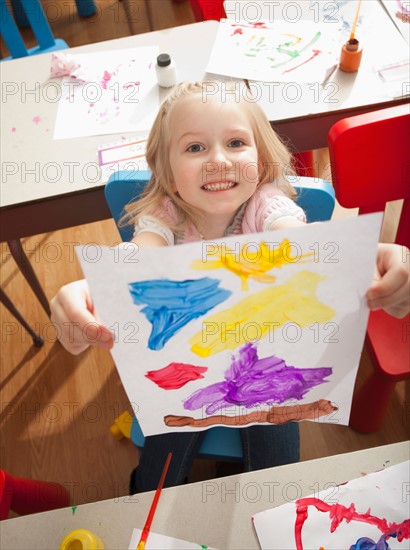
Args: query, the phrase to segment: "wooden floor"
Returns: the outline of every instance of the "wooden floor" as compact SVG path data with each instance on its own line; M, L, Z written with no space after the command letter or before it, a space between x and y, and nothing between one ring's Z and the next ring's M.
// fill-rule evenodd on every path
M138 459L137 451L129 440L116 441L108 430L117 415L128 408L128 402L109 352L92 349L75 358L65 352L56 339L55 330L3 245L1 252L1 284L20 310L47 342L42 349L34 348L29 337L1 305L1 412L0 467L15 475L61 482L70 491L73 505L127 494L129 476ZM49 299L55 294L60 286L82 276L74 254L74 244L97 243L111 245L119 240L113 221L106 221L24 239L24 247ZM396 387L383 428L377 434L363 435L343 426L306 423L301 424L301 446L302 460L306 460L405 440L409 438L410 393L406 384L400 383ZM60 14L52 23L54 33L72 46L129 35L130 29L124 9L127 0L98 0L98 16L81 20L74 13ZM194 22L189 3L174 3L170 0L151 0L150 5L154 30ZM132 27L133 32L146 32L150 29L146 1L134 0L130 3L138 12ZM216 471L214 462L197 460L190 481L214 476ZM359 370L361 379L371 367L365 353ZM217 473L234 471L224 468ZM58 4L67 7L67 1ZM55 0L48 3L56 6Z

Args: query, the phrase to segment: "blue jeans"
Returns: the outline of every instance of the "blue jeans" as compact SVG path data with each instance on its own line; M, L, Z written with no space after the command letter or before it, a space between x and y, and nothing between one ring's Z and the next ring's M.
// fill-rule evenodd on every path
M168 487L183 484L190 471L206 431L189 433L190 432L164 434L156 436L147 437L141 455L138 467L133 470L130 482L130 494L156 490L168 453L172 451L173 455L165 481L164 487ZM245 471L252 471L282 465L299 461L300 442L299 433L299 426L296 421L281 425L257 425L240 429L243 449Z

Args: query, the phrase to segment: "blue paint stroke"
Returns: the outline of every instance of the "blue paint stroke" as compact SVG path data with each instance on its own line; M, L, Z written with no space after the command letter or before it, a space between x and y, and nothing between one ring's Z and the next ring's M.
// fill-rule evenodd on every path
M224 375L225 380L198 390L185 400L183 404L185 409L194 410L204 408L206 414L213 414L229 405L243 405L248 408L261 404L272 405L276 403L280 404L292 399L301 400L308 391L315 386L325 382L324 378L332 374L332 367L302 369L291 366L287 366L284 360L273 355L262 359L258 358L256 347L254 343L247 343L240 349L238 358L232 357L231 365L226 371Z
M139 305L147 305L141 311L152 325L152 329L148 343L148 348L152 350L160 350L172 336L192 320L203 315L220 303L227 299L232 293L227 290L218 287L220 280L207 278L181 281L172 281L168 279L135 282L128 285L134 304Z

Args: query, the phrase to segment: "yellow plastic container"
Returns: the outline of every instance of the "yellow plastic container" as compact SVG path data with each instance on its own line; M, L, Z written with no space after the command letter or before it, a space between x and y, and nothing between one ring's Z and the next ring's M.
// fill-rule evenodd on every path
M121 440L125 437L130 439L131 435L131 431L133 420L133 418L129 412L125 410L119 417L115 419L114 424L110 428L111 433L117 440Z
M85 529L78 529L69 533L63 540L60 545L60 550L104 550L104 545L102 541L98 536L91 532Z

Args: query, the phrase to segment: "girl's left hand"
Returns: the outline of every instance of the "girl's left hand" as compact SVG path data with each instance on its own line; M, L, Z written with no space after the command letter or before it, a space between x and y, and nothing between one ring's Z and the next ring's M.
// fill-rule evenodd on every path
M368 305L371 310L383 309L389 314L398 318L403 318L410 312L410 251L405 247L393 244L378 244L375 279L367 292L366 297L368 301Z

